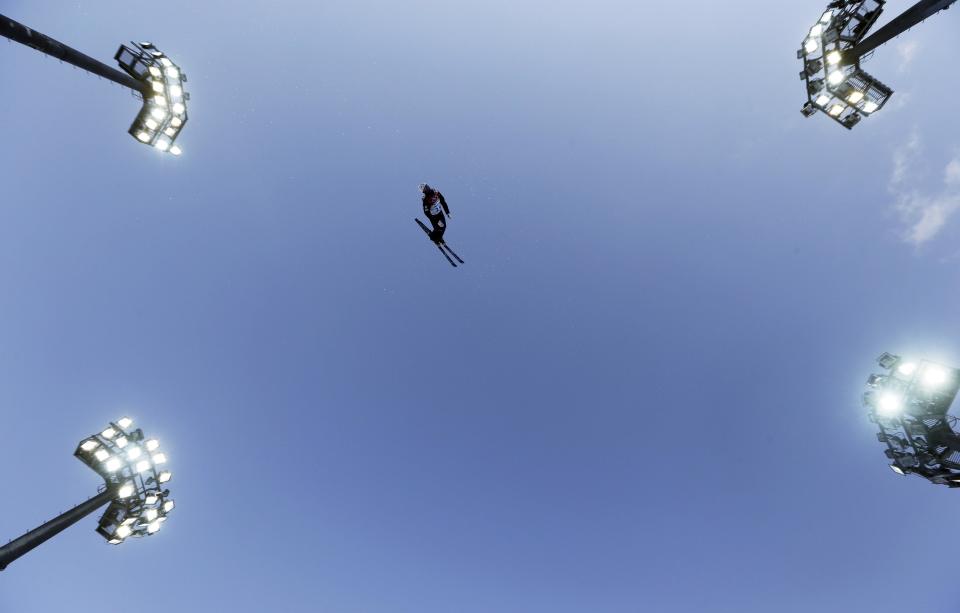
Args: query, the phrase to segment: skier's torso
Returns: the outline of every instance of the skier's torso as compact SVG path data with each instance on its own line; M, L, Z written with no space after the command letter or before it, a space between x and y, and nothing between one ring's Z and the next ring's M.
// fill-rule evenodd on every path
M423 207L426 214L432 217L436 217L442 215L442 210L439 195L435 193L431 195L423 197Z

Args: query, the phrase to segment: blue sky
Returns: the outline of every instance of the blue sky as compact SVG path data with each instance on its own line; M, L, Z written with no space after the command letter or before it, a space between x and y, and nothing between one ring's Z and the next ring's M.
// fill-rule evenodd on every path
M125 413L167 446L178 509L158 536L116 548L103 545L92 517L10 566L0 587L0 612L96 611L135 585L138 610L388 613L952 611L957 598L947 538L957 493L890 473L858 397L876 355L888 350L960 363L955 307L960 165L955 83L939 74L960 52L953 10L938 16L877 53L866 69L897 90L890 106L849 133L822 117L805 120L795 51L822 4L597 2L193 2L171 1L147 18L142 5L108 2L36 3L6 0L3 13L107 62L122 41L151 39L184 67L193 97L181 158L161 157L125 134L139 106L124 90L12 43L2 43L0 262L0 403L5 428L0 478L8 494L0 527L10 539L95 492L98 477L70 456L78 440ZM412 222L423 180L441 188L455 213L447 238L468 264L451 270Z

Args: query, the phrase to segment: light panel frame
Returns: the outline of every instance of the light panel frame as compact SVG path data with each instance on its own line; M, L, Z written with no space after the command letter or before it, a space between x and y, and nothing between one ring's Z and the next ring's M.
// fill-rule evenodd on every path
M128 131L137 141L178 156L182 152L176 141L188 120L187 105L191 95L185 90L186 76L178 66L150 42L131 43L132 47L121 45L114 57L126 72L142 83L141 94L143 106Z
M821 111L845 128L851 129L864 118L882 110L894 91L862 69L858 56L850 62L847 55L866 35L879 18L886 0L847 0L835 8L832 3L808 32L796 56L804 63L799 77L805 81L808 98L801 111L807 118Z
M106 488L115 492L116 496L98 522L97 532L111 544L120 544L130 537L143 537L156 533L175 505L165 484L172 478L172 473L166 468L167 458L155 439L146 439L141 429L129 429L133 421L126 417L109 424L105 429L84 439L78 444L74 455L103 478Z
M877 360L884 373L871 375L867 381L867 390L863 396L863 405L868 411L868 418L880 428L876 438L886 446L884 453L891 462L890 468L899 475L917 474L936 484L955 488L960 487L960 437L957 433L958 419L947 413L960 390L960 369L948 367L928 360L911 361L890 353L884 353ZM930 383L935 379L932 374L943 376L939 384Z

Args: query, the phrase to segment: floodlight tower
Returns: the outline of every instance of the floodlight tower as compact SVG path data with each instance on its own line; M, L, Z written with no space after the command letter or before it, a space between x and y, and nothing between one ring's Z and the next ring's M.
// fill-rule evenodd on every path
M899 475L917 474L936 484L955 488L960 487L960 435L956 430L958 418L947 414L960 388L960 370L924 360L913 361L886 352L877 359L884 373L871 375L866 383L868 388L863 397L863 405L867 408L869 419L879 427L878 440L886 445L885 455L891 462L890 468Z
M148 536L157 532L175 505L165 484L171 479L173 473L161 467L168 461L156 439L146 439L140 429L130 430L133 421L125 416L100 432L81 441L74 454L103 478L105 483L97 495L0 548L0 570L41 544L105 505L109 505L99 521L96 531L112 545L122 544L127 538Z
M881 110L894 91L863 70L859 64L875 49L942 10L949 8L956 0L921 0L868 37L867 32L875 25L887 0L837 0L830 3L821 17L808 32L796 57L804 62L800 78L805 81L808 98L801 111L804 116L809 117L821 111L848 129L852 129L864 117Z
M179 156L182 151L175 142L187 120L186 105L191 96L182 88L187 79L177 66L151 43L131 43L131 47L121 45L114 58L125 72L119 71L28 27L0 14L0 35L128 88L144 103L128 132L138 141Z

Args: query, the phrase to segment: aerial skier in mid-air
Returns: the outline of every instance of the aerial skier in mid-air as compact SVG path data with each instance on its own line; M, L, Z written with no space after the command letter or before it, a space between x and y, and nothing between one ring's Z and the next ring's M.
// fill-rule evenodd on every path
M446 243L443 238L447 225L447 218L452 217L448 205L441 192L426 184L420 184L419 188L422 196L422 205L423 211L432 225L432 231L418 218L414 218L417 223L446 258L452 266L456 267L457 263L450 257L452 255L460 264L465 263Z

